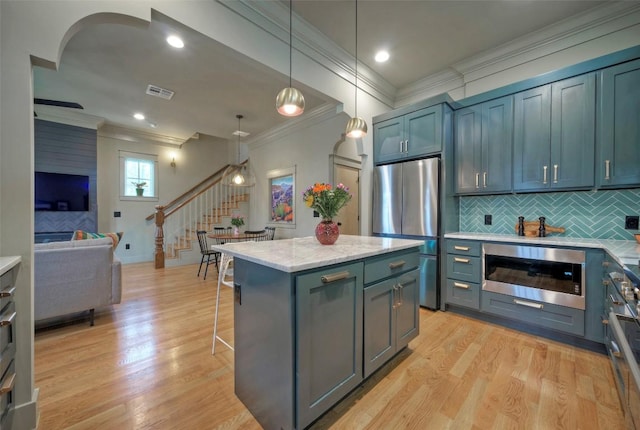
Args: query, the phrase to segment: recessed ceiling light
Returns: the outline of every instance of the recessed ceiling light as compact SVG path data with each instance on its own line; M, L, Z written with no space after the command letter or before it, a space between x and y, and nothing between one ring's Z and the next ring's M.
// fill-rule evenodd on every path
M136 113L133 115L135 119L140 120L144 120L145 118L145 116L141 113Z
M388 52L383 50L378 52L377 52L374 58L375 58L375 61L380 63L385 62L390 58L390 56Z
M184 44L183 40L179 37L174 35L170 35L166 40L169 45L176 48L183 48Z

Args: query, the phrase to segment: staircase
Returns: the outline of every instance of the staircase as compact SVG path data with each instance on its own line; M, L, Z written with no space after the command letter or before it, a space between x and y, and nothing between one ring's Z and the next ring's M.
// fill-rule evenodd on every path
M165 260L185 259L187 253L196 253L199 259L200 251L196 232L199 230L212 231L214 227L225 227L230 226L230 219L233 214L242 214L247 219L248 208L241 204L249 202L249 194L238 194L229 196L228 199L221 202L219 207L212 207L207 213L203 213L200 217L184 225L180 225L173 229L173 233L169 235L165 233ZM167 261L168 264L173 265L172 262ZM171 223L166 223L168 228Z
M156 206L156 212L148 216L146 220L155 222L155 260L156 268L165 267L165 262L171 266L196 263L200 261L201 255L196 232L199 230L212 231L214 226L229 227L231 215L240 214L248 221L249 188L226 185L225 179L238 171L241 166L235 166L227 165L166 205Z

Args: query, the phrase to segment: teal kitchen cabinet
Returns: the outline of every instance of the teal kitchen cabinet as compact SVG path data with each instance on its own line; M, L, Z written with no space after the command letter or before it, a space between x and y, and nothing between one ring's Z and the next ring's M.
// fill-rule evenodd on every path
M304 428L347 394L363 380L362 364L363 332L363 263L359 262L319 270L296 276L296 331L298 342L296 350L297 362L297 413L299 428Z
M454 151L456 179L455 189L457 194L475 194L509 192L512 188L512 156L513 134L513 96L508 96L459 110L455 112L455 128Z
M441 152L442 148L443 110L443 104L433 106L415 111L395 118L388 119L373 125L374 162L377 164L424 156Z
M599 94L598 125L599 125L597 175L599 187L611 187L636 186L640 185L640 128L638 124L640 117L640 59L601 70L601 84Z
M364 290L364 373L365 379L391 358L400 350L408 345L409 341L418 335L419 327L418 303L419 297L419 268L401 275L367 286Z
M514 191L541 191L557 189L585 189L595 186L595 73L589 73L514 94L514 182L513 187Z

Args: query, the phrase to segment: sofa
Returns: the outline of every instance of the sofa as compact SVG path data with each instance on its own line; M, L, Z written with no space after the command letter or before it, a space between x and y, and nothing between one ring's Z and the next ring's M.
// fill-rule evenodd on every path
M113 251L113 242L111 238L101 238L97 239L75 240L34 244L34 318L36 322L88 310L90 314L90 325L94 326L94 309L120 303L122 286L121 263Z

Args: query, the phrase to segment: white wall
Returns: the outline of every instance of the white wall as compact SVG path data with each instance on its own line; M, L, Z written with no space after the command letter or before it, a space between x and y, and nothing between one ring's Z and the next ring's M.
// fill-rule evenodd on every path
M151 141L132 142L98 135L98 228L99 232L125 232L121 242L115 252L123 263L130 263L154 260L154 222L144 220L147 216L155 212L155 205L166 204L221 168L228 163L229 150L230 146L228 140L200 134L200 139L192 139L183 144L181 148L169 145L164 146ZM119 177L120 173L119 154L120 150L155 155L158 159L158 189L159 195L157 201L121 201L119 197ZM176 168L170 166L173 154L175 156ZM121 212L121 218L114 217L115 210ZM125 250L125 244L130 244L130 250Z

